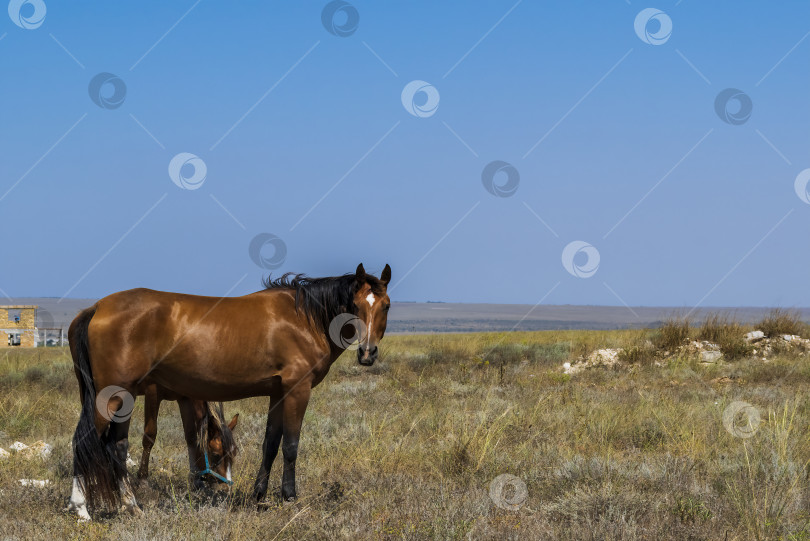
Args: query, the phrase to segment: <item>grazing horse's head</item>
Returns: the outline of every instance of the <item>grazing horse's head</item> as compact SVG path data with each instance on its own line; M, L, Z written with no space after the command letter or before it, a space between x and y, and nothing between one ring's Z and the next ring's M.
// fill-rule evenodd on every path
M229 423L225 423L222 403L214 404L208 403L204 418L200 420L199 433L199 441L202 463L198 463L200 474L199 478L220 488L224 485L228 485L232 480L231 476L233 461L238 450L233 437L233 431L237 425L239 414L234 415ZM204 462L207 454L207 464Z
M390 300L387 294L387 286L391 278L391 269L387 263L379 279L366 273L361 262L357 269L355 275L355 286L354 303L357 310L357 317L361 319L365 326L365 332L361 334L361 338L357 353L358 362L362 365L370 366L377 360L379 353L378 345L385 332L390 304Z

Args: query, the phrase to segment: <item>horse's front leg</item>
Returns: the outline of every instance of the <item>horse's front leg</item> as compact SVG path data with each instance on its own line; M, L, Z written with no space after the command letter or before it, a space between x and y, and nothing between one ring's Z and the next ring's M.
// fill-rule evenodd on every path
M158 414L161 400L156 385L151 385L147 387L144 397L145 398L144 409L144 430L142 442L143 450L140 464L138 472L138 479L144 483L148 476L151 451L156 439Z
M198 412L193 400L186 398L182 398L177 401L179 406L188 453L189 467L189 480L192 485L197 488L204 488L204 481L197 474L201 470L203 463L202 455L200 451L200 443L198 437L200 423L204 421L202 411Z
M301 426L311 393L311 382L304 381L290 390L284 400L283 417L283 433L282 452L284 460L284 466L282 478L282 498L286 501L292 501L296 499L295 467L297 458Z
M268 479L272 464L277 455L282 436L283 414L283 404L280 398L276 396L271 396L269 406L265 435L262 447L262 461L254 486L254 497L257 502L261 502L266 495L268 483Z

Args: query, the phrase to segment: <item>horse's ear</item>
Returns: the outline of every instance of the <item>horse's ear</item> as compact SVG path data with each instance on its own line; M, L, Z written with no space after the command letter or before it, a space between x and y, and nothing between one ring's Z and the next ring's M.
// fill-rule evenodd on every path
M230 422L229 421L228 428L232 431L233 431L237 424L239 416L239 412L233 416L233 417Z
M366 279L366 275L365 270L362 263L360 263L357 268L356 271L356 279L359 285L365 283Z
M391 279L391 269L390 267L387 263L381 274L380 279L382 283L386 286L387 286Z

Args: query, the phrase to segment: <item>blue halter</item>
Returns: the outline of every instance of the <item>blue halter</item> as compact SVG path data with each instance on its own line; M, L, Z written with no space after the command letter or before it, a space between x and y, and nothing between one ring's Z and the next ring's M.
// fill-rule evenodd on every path
M233 485L233 481L226 478L217 473L210 468L207 450L204 450L205 470L199 472L196 474L200 477L204 477L206 475L210 475L214 477L220 481L225 483L229 485Z

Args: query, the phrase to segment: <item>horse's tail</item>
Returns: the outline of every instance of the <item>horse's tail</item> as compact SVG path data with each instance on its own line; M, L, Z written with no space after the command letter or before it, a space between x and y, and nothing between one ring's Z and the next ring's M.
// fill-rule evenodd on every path
M109 428L99 435L95 426L96 406L96 391L90 364L88 330L90 322L96 311L96 305L82 311L73 321L69 330L69 340L82 400L82 407L78 424L73 439L74 463L74 474L82 480L86 501L93 508L100 502L116 505L119 493L115 471L117 460L109 444Z

